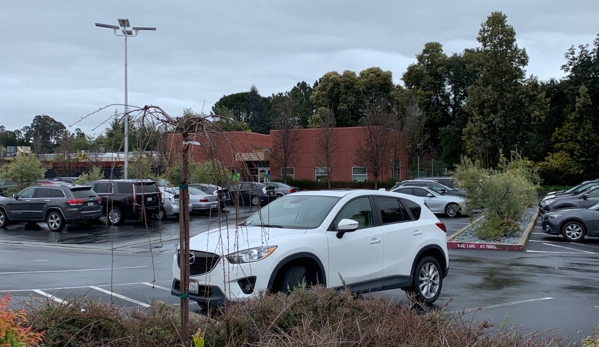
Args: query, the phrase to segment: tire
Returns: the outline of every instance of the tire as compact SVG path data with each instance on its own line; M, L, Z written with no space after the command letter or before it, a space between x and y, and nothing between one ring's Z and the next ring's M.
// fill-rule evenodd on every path
M252 196L251 200L251 204L254 206L259 206L260 204L260 197L258 196Z
M52 232L59 232L63 230L66 225L66 223L60 212L56 211L52 211L47 215L46 222L49 228Z
M121 209L118 207L114 206L109 210L107 214L107 218L109 222L115 225L121 225L124 223L125 219Z
M445 213L448 217L453 218L454 218L459 215L460 207L457 203L450 203L446 205L445 209Z
M162 220L165 219L166 215L166 212L163 207L160 207L159 212L153 214L153 217L158 220Z
M283 194L279 193L276 195L278 199L279 198L280 198L284 196Z
M280 291L284 293L289 293L295 290L300 289L305 289L307 286L307 268L303 266L293 266L288 269L283 276L281 283Z
M583 240L586 235L586 231L585 226L581 223L577 221L572 221L565 224L562 229L562 234L567 241L574 242L579 242Z
M412 287L405 292L411 299L424 304L430 305L436 301L441 292L443 279L442 270L437 260L429 255L420 260L414 271L412 282Z
M8 225L9 221L8 217L6 213L3 209L0 209L0 228L4 228Z

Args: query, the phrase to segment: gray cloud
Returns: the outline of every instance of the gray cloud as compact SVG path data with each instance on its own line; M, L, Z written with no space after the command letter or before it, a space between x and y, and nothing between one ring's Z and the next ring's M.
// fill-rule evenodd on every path
M591 43L599 29L599 3L595 0L580 0L570 3L558 0L427 1L413 2L382 0L339 0L290 2L273 0L227 1L208 2L140 0L120 1L114 0L90 2L59 0L47 1L22 0L5 3L0 14L0 30L4 33L0 46L0 122L9 129L18 129L30 124L36 114L47 114L68 126L84 116L108 104L122 104L124 100L124 40L114 36L111 30L94 27L95 22L117 25L117 18L129 18L133 26L156 26L157 32L141 32L139 36L128 40L129 102L133 105L157 104L173 115L180 115L185 108L208 112L213 104L224 95L248 90L253 83L263 95L287 91L300 81L312 83L328 71L361 70L373 66L392 71L395 83L400 83L401 75L427 42L439 41L448 54L477 46L476 37L481 24L492 11L503 11L516 30L519 45L527 49L531 59L526 71L544 80L563 77L560 67L564 62L564 53L572 45ZM74 125L88 132L114 113L116 106L98 113Z

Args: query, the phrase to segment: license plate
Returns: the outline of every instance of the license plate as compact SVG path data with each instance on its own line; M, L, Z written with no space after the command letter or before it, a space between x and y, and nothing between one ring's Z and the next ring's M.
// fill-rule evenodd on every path
M211 205L213 208L217 206L217 203L212 203Z
M92 206L95 204L92 202L88 202L88 206Z
M152 201L152 197L148 197L147 200L148 201Z
M190 281L189 286L189 293L192 294L198 294L199 290L199 287L198 282L196 282Z
M268 195L274 195L274 192L270 192L269 190Z

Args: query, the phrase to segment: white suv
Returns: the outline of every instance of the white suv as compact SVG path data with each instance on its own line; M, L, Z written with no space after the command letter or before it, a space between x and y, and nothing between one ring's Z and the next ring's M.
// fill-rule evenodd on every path
M368 190L337 190L333 191L306 191L287 195L272 202L234 228L225 226L199 234L190 240L190 275L189 298L204 306L251 298L266 290L273 292L287 292L296 288L318 284L337 289L348 287L350 291L359 293L401 288L418 301L429 304L437 299L441 291L443 278L447 275L449 267L445 227L418 197L391 192ZM174 256L172 268L173 278L171 294L181 296L179 258L178 251Z

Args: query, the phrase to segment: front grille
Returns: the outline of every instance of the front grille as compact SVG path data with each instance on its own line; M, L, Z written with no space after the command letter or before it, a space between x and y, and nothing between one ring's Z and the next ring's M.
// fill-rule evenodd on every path
M217 264L220 258L219 256L213 253L202 252L196 251L190 251L190 259L192 253L195 258L193 263L190 266L190 276L199 275L211 272ZM178 253L177 259L177 263L180 268L180 256Z

